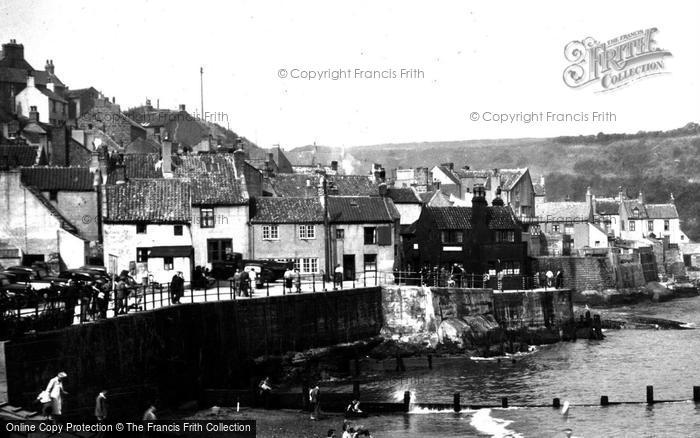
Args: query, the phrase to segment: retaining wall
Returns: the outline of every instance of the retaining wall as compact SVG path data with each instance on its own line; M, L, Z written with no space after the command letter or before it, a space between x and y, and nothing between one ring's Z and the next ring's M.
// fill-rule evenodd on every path
M109 319L95 323L80 325L6 342L4 348L9 400L15 405L31 407L38 393L58 371L64 370L69 376L64 388L72 394L65 399L65 414L90 414L97 394L103 387L110 390L110 408L115 415L141 413L148 401L158 399L165 405L198 398L201 388L246 387L256 370L252 358L359 340L378 335L383 322L380 288L365 288L352 290L254 299L178 305Z

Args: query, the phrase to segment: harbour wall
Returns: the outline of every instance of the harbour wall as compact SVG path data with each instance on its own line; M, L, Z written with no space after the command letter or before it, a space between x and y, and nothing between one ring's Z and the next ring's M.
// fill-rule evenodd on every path
M510 330L556 328L574 320L571 289L551 289L544 291L495 292L491 289L438 288L417 286L387 286L382 289L382 304L385 322L383 331L385 335L405 340L413 340L433 336L435 341L440 340L441 327L446 324L452 324L456 320L467 321L475 319L491 318L502 328Z
M64 413L69 416L91 415L96 394L103 389L110 390L110 408L115 418L142 413L149 402L158 401L164 406L173 406L181 402L200 398L202 388L229 388L247 386L255 374L255 358L367 339L378 335L383 324L381 288L375 287L322 293L291 295L266 298L177 305L37 334L4 343L4 361L9 401L16 406L32 407L37 395L57 372L64 371L69 375L64 388L71 394L64 401Z

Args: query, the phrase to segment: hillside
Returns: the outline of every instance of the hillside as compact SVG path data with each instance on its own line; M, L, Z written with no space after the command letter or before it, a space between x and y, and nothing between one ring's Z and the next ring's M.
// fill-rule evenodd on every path
M372 163L380 163L388 170L398 167L430 166L453 161L456 167L489 168L529 167L534 178L545 175L548 200L564 200L567 196L574 200L582 200L588 185L597 195L606 196L617 194L620 185L633 197L642 189L650 202L668 202L671 192L675 196L684 229L693 240L700 240L700 124L690 123L681 128L665 132L641 132L634 134L600 134L593 136L456 141L386 144L345 148L344 167L351 168L354 173L368 173ZM343 161L342 149L336 147L322 146L304 146L285 152L293 163L308 164L315 156L316 162L327 163L333 160Z

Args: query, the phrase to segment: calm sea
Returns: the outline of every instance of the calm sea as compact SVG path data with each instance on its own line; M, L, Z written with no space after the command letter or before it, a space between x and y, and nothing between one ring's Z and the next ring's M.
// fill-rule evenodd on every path
M636 404L602 407L597 406L601 396L606 394L611 402L638 402L646 400L646 385L653 385L656 400L692 400L692 387L700 384L700 330L608 330L604 341L580 341L541 347L532 353L516 357L516 364L509 361L455 359L435 361L433 370L407 371L400 379L390 374L377 375L374 383L362 386L363 399L401 401L405 390L411 390L415 402L451 403L454 392L460 392L463 404L499 404L501 397L508 397L511 406L522 404L550 404L555 396L570 403L569 414L563 415L559 409L538 408L483 409L458 413L430 411L414 408L411 414L367 418L360 422L376 437L564 437L566 429L571 429L575 437L675 437L700 436L700 404L685 402L652 405ZM616 309L608 314L624 313L680 320L700 327L700 297L652 305L639 305ZM596 406L576 406L590 403Z

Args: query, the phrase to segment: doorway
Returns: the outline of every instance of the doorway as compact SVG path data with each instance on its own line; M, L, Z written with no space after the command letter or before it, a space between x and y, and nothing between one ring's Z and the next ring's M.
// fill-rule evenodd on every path
M355 255L353 254L347 255L349 254L343 254L343 264L344 280L353 280L355 277Z

